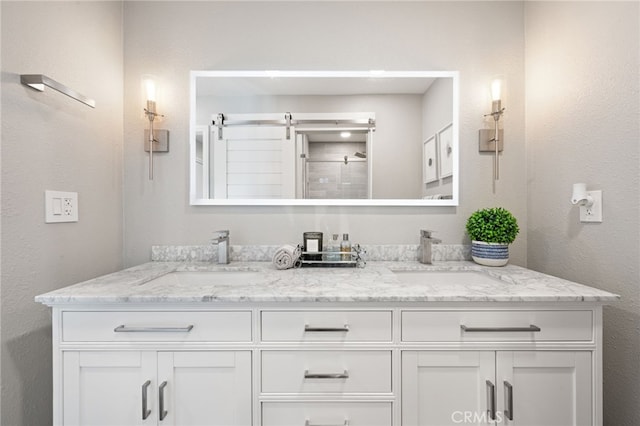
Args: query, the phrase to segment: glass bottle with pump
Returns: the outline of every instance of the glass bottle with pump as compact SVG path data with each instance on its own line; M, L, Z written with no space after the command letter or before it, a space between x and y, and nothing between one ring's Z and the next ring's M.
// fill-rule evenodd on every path
M336 234L332 234L332 238L328 242L327 246L325 250L326 252L324 256L325 261L340 261L340 243L338 239L340 235Z
M351 260L351 244L349 240L349 235L345 233L344 235L343 233L343 239L341 243L340 244L341 260L343 261L347 261Z

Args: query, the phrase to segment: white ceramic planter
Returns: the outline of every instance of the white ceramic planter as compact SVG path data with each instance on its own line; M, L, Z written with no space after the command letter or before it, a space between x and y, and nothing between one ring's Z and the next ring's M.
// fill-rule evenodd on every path
M509 259L508 244L493 243L489 243L481 241L472 241L472 249L471 247L472 259L477 263L486 266L503 266L507 264Z

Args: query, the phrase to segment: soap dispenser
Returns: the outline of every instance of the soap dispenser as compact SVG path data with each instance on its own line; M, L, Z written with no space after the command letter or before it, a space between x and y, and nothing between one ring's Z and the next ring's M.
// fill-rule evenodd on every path
M332 238L329 241L325 251L324 260L329 261L340 261L340 243L338 239L339 238L339 234L332 234Z
M349 240L349 234L345 233L344 235L343 233L343 239L340 245L341 258L343 261L347 261L351 260L351 244Z

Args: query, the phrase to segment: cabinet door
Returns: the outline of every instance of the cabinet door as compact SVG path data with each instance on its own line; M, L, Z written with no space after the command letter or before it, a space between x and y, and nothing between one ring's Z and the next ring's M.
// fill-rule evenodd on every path
M537 351L516 351L512 352L497 352L497 393L498 407L503 419L503 424L522 426L583 426L592 424L592 400L593 390L592 386L591 353L583 351L567 352Z
M204 351L200 352L158 352L158 405L162 404L162 410L159 409L160 424L185 426L194 425L224 426L251 425L252 419L252 406L251 351Z
M495 352L491 351L403 351L402 356L402 426L437 426L467 424L486 425L490 417L488 412L492 403L495 372Z
M124 351L73 351L63 353L63 425L103 425L107 426L118 425L151 425L157 422L155 398L156 352ZM143 407L143 399L146 399L146 407ZM143 420L143 408L145 415Z

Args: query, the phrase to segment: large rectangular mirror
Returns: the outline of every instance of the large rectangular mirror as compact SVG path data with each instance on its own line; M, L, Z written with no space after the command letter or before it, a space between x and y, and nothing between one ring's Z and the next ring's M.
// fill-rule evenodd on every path
M190 101L190 204L195 205L352 205L449 206L458 205L458 122L459 84L457 72L414 71L410 72L268 71L192 71Z

